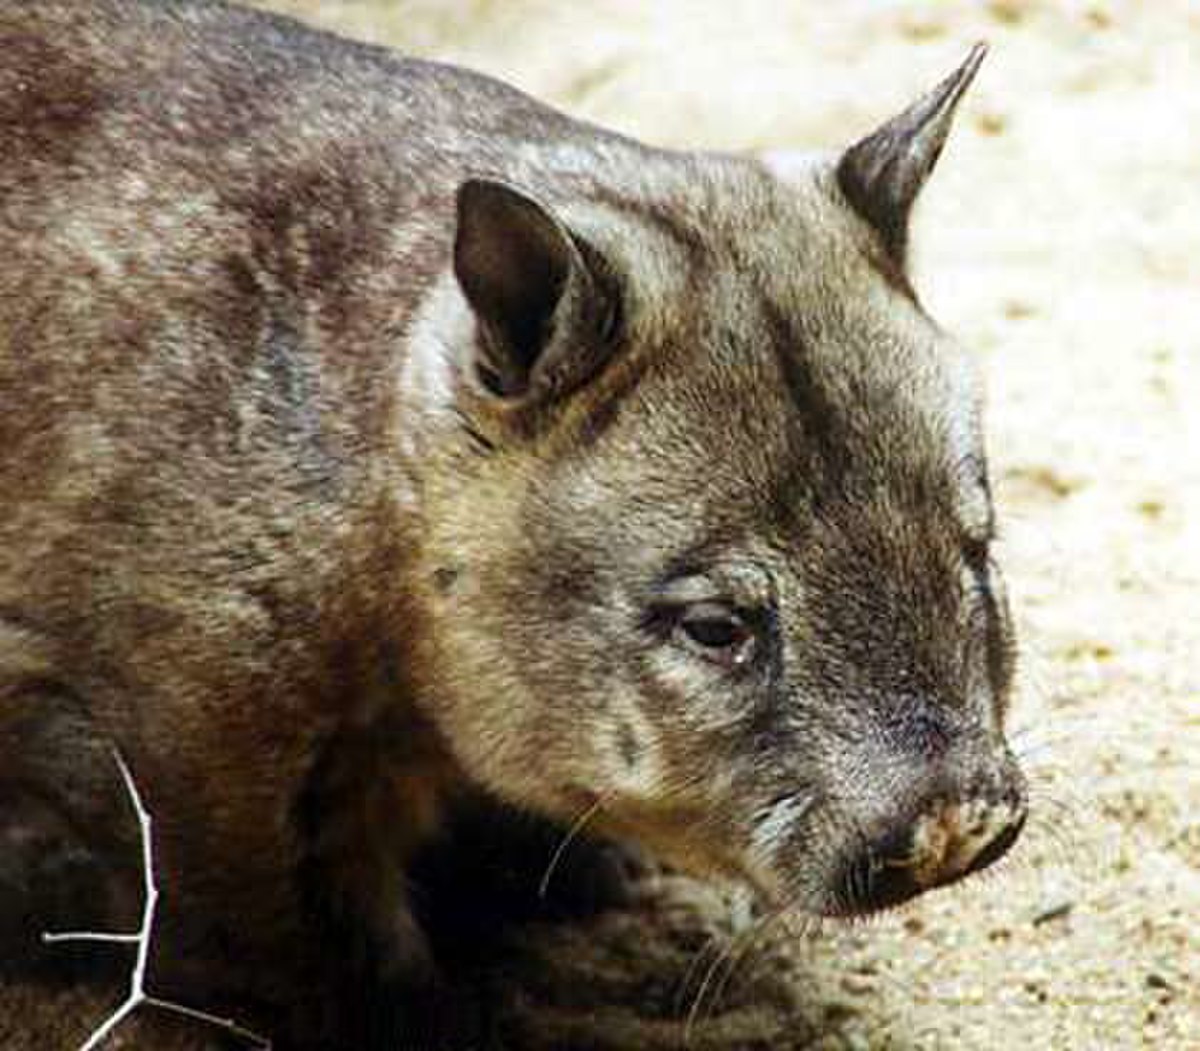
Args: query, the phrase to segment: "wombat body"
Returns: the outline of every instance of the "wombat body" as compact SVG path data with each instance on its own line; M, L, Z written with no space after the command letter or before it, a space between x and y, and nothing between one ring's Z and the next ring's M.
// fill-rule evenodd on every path
M975 60L879 132L841 155L810 160L786 183L750 159L659 151L569 119L490 79L332 38L265 14L194 1L4 2L0 7L0 799L0 932L19 958L44 927L133 921L138 907L138 835L111 754L125 757L153 815L162 901L154 962L164 991L205 988L294 1044L389 1046L413 999L357 995L380 980L418 987L432 962L406 890L409 864L463 799L484 799L641 843L674 864L749 879L765 893L829 915L869 911L955 877L1003 853L1024 820L1024 788L1001 736L1012 659L1007 614L987 548L992 523L975 393L966 359L923 314L903 271L907 211L934 161Z

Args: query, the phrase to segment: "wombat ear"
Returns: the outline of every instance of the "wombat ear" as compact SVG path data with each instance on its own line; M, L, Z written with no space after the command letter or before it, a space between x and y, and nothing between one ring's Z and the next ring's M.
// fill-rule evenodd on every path
M841 157L837 167L837 179L843 192L856 211L877 230L894 259L903 265L905 255L910 211L923 185L938 159L948 134L957 105L976 74L986 52L986 45L976 44L960 67L927 94L865 138L849 148Z
M546 206L505 183L470 178L458 188L454 268L457 281L477 320L475 369L481 382L490 393L510 400L552 396L582 384L604 362L616 308L615 286L596 251L570 231Z

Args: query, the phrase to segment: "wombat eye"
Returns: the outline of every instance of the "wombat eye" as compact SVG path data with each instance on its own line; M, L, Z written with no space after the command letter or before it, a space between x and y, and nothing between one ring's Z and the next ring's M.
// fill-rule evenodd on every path
M677 621L677 635L686 647L706 659L726 667L741 666L753 657L755 634L742 615L735 610L717 603L705 602L688 607Z

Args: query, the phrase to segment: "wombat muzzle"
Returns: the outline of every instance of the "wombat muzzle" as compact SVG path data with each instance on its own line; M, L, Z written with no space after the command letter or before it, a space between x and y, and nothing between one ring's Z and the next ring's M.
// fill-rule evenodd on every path
M896 906L927 890L951 883L988 867L1003 857L1018 839L1027 819L1026 805L1017 792L995 803L981 800L937 803L915 820L863 846L846 861L834 883L836 914L861 915Z

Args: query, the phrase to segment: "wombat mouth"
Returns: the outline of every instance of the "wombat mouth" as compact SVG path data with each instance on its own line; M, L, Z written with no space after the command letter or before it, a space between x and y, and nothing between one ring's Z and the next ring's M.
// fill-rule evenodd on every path
M927 891L954 884L993 865L1005 855L1017 841L1027 820L1027 814L1021 813L976 854L967 865L959 869L948 868L929 877L922 875L901 844L911 844L911 834L890 837L882 843L864 848L844 863L834 880L831 907L824 912L828 917L847 919L865 917L899 907Z

